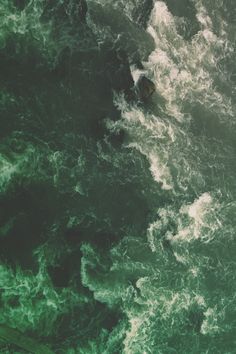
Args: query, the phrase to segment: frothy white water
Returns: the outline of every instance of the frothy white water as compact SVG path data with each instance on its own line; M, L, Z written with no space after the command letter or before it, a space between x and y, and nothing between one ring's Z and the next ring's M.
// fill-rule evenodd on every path
M198 12L197 17L201 25L201 30L189 41L185 41L177 32L175 17L172 16L164 2L156 1L149 23L148 32L153 38L156 44L156 48L150 55L148 61L143 63L144 67L141 71L134 66L131 67L133 78L137 82L139 75L145 73L155 84L157 94L152 97L152 113L145 112L142 108L129 104L120 97L115 97L116 102L123 114L123 124L116 123L116 128L125 128L129 135L130 140L129 147L137 149L149 160L151 173L154 179L163 189L168 190L172 189L175 194L179 189L183 191L191 189L204 192L204 188L209 182L209 164L215 161L216 149L222 152L221 142L216 142L214 138L211 140L203 135L196 136L191 130L192 125L202 122L209 130L209 134L213 136L215 131L214 122L216 127L222 127L222 133L235 125L235 106L230 97L218 90L215 83L218 73L218 63L225 56L228 43L224 25L219 34L214 33L212 21L201 1L196 4ZM226 159L230 158L227 151ZM216 133L221 135L221 129ZM204 112L208 113L203 116Z
M17 167L10 163L7 159L2 156L0 156L0 174L1 172L0 187L2 191L4 191L12 177L12 175L16 172L17 168Z
M191 42L185 41L177 32L176 26L174 18L168 11L167 7L163 2L157 1L154 7L149 24L148 32L153 36L156 44L156 48L154 52L150 54L149 60L145 65L147 71L152 73L157 89L166 100L166 107L168 113L178 119L184 119L186 114L188 113L185 107L185 102L204 102L204 105L212 107L216 111L223 113L229 119L233 114L234 110L230 101L225 95L217 91L213 84L214 73L217 69L217 63L225 54L225 47L227 44L227 39L223 30L218 37L213 31L212 24L209 16L205 15L203 6L199 8L198 17L200 23L201 19L202 30L195 35Z
M219 82L223 82L220 62L233 50L228 38L227 25L217 12L219 27L215 30L215 20L204 5L204 1L198 0L195 4L197 11L197 19L200 24L200 31L189 41L184 40L177 31L177 20L169 11L165 3L161 1L156 1L150 19L147 31L154 40L156 48L149 56L148 61L143 62L144 70L131 66L133 78L136 83L140 75L144 74L154 82L157 91L148 108L128 103L120 96L115 95L115 101L122 112L122 121L108 124L111 129L118 130L123 128L128 133L127 148L135 149L145 156L149 162L151 176L162 192L172 196L172 202L157 210L157 218L149 226L147 232L148 244L153 255L156 255L156 272L153 277L153 268L149 276L139 279L136 284L141 296L136 296L135 301L141 304L140 311L135 307L126 309L130 324L130 328L126 333L124 353L152 353L155 346L152 333L156 330L160 333L158 348L159 353L166 352L166 343L162 346L161 339L181 324L185 313L195 306L202 312L203 318L199 331L205 335L213 335L222 331L224 314L223 305L216 306L217 298L212 299L206 295L204 280L207 271L211 269L211 252L215 263L215 255L211 249L213 244L218 249L226 236L232 238L232 228L229 224L230 216L223 213L227 202L221 203L222 199L230 201L235 192L235 184L233 177L234 149L230 141L225 142L224 137L232 128L234 132L236 107L231 97L220 88ZM227 272L229 265L222 265L221 272ZM194 123L199 126L199 133L193 130ZM186 271L178 273L178 267L183 267Z

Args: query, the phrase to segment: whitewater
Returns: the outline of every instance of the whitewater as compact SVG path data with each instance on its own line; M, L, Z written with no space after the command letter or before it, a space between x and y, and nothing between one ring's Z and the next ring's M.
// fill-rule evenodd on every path
M2 81L0 88L1 139L0 146L0 271L1 296L0 324L20 331L50 348L53 353L130 354L230 354L236 353L236 242L235 238L236 222L236 64L235 60L236 28L236 6L232 0L181 0L151 1L128 0L47 1L42 0L18 1L0 0L0 66ZM12 341L0 344L0 353L26 353L25 348ZM144 76L156 90L144 100L137 87Z

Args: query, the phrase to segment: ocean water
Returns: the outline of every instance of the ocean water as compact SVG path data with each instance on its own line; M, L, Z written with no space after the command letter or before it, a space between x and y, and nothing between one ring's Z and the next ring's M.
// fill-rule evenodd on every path
M234 0L86 0L0 0L0 223L0 326L16 329L57 354L231 354L236 353L236 117L236 5ZM3 339L0 332L0 354L13 354L30 352L17 338ZM138 86L143 75L155 85L155 92L145 100L140 97ZM31 352L45 352L36 345Z

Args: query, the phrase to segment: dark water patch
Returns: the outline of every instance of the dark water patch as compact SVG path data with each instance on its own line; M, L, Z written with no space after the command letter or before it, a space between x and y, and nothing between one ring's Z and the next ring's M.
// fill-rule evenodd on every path
M132 16L135 22L141 26L145 28L146 28L150 17L151 12L153 8L153 0L146 0L138 3L137 6L135 6Z
M59 56L55 60L53 68L40 53L38 48L21 36L13 36L8 39L0 58L3 81L2 80L3 89L15 98L14 105L18 107L10 109L3 118L7 121L4 125L6 135L11 130L19 128L30 131L34 131L42 136L56 129L59 125L61 130L77 130L100 139L104 134L103 119L112 116L117 116L117 111L113 105L112 89L130 91L132 84L132 79L129 69L129 64L125 53L119 53L114 50L106 50L90 49L90 43L86 51L82 51L80 46L73 52L70 46L70 38L68 38L68 47L62 48ZM119 72L115 71L119 65ZM91 103L87 104L88 98ZM47 86L47 92L44 91Z
M121 130L122 131L120 131L116 133L110 134L108 135L108 139L109 143L110 143L116 148L121 147L125 140L125 132Z
M92 1L89 5L89 12L93 22L96 27L98 32L97 35L98 40L103 43L109 41L109 40L113 42L116 49L121 49L128 53L129 57L135 62L141 59L143 60L147 59L148 55L154 48L154 42L151 36L140 26L133 23L129 18L124 15L124 13L117 8L115 9L109 4L102 6L97 3L92 3ZM98 33L100 29L106 29L106 34L107 38L102 37L102 33Z
M191 114L193 118L191 122L191 127L194 134L199 135L204 135L210 138L220 139L218 141L223 141L229 144L234 145L234 139L235 131L234 127L229 127L226 121L222 120L222 116L218 115L216 111L209 111L206 106L202 104L196 105L191 105Z
M6 134L13 130L18 128L30 131L35 131L37 135L44 136L60 127L60 132L73 129L95 137L95 139L101 139L104 134L103 119L108 117L112 118L118 115L113 103L112 90L124 91L127 96L131 96L133 83L127 56L124 50L110 49L109 45L99 50L96 43L88 41L86 50L82 50L81 45L74 46L73 42L79 32L80 39L87 38L89 30L84 32L81 28L75 34L71 33L66 44L61 43L53 66L48 62L35 43L25 36L13 36L9 38L0 58L3 77L3 89L15 98L15 104L17 108L17 112L13 109L8 111L5 117L6 123L4 125ZM52 12L56 4L48 4L51 10ZM67 12L63 6L70 6L65 4L60 6ZM51 17L55 18L52 13L47 20ZM59 40L60 34L56 31ZM89 98L90 104L86 105ZM62 21L59 16L58 22Z
M125 51L121 50L109 49L113 47L112 46L112 44L110 48L103 48L102 51L106 65L105 72L107 76L112 88L118 92L124 92L128 98L132 95L131 89L134 87L134 82L131 74L129 62L128 57Z
M174 0L165 0L166 4L167 4L168 8L173 15L178 17L184 19L177 27L180 34L184 39L189 40L200 30L200 25L196 17L197 12L193 1L189 0L182 0L178 1Z
M48 18L48 19L52 18L60 22L67 21L69 21L72 26L77 26L81 22L85 22L88 8L87 5L86 0L77 0L79 1L71 0L66 0L62 2L60 2L53 0L48 0L50 1L45 1L45 5L43 14L43 18Z
M43 233L45 226L53 217L57 212L58 199L52 187L45 185L32 184L26 187L15 189L12 194L1 198L0 202L2 211L1 215L2 223L0 244L1 242L1 257L14 265L20 264L23 268L35 268L35 265L33 255L33 251L44 239Z
M57 337L52 339L52 341L57 343L56 348L58 348L56 352L61 353L60 349L62 349L65 345L65 350L69 347L76 348L79 343L79 348L85 346L88 341L96 340L102 331L106 330L106 338L108 337L108 333L118 324L119 320L119 316L116 311L109 309L104 305L91 299L91 302L83 307L83 313L81 307L75 308L74 311L66 316L62 316L58 321L58 328Z
M21 11L24 10L24 9L27 5L29 2L29 0L13 0L13 3L15 7Z
M64 288L70 286L70 282L72 281L76 274L77 274L78 279L75 279L78 283L79 277L78 275L80 271L80 264L81 254L79 250L75 250L71 255L71 253L65 258L61 260L60 261L58 265L53 266L49 266L47 270L50 277L55 288Z
M200 333L200 332L203 322L205 318L205 316L202 310L200 309L194 309L196 310L191 310L189 314L189 328L198 333Z
M119 234L113 233L113 234L106 231L106 230L102 231L98 231L96 230L96 226L90 225L86 225L86 223L82 224L76 227L69 228L65 231L64 235L66 242L74 248L79 246L84 242L88 242L92 244L98 248L98 249L109 250L112 246L114 244L118 242L120 238Z
M31 132L35 131L42 136L50 136L51 131L59 130L68 131L75 130L88 134L97 138L101 138L105 132L101 121L105 118L117 115L116 110L113 104L112 93L113 87L126 90L128 86L124 83L124 87L115 84L115 79L109 76L109 65L113 61L108 57L109 62L105 61L98 52L89 52L70 56L65 59L63 64L59 62L56 68L52 71L46 68L38 68L34 60L35 56L31 58L27 56L29 61L20 63L16 58L10 60L8 56L2 60L3 82L5 81L4 89L13 97L13 102L9 99L9 104L12 108L7 110L6 115L2 118L6 120L5 128L6 134L11 130L19 128ZM2 115L5 113L6 107L3 107ZM91 104L86 103L89 97ZM47 86L47 91L44 90L45 86Z

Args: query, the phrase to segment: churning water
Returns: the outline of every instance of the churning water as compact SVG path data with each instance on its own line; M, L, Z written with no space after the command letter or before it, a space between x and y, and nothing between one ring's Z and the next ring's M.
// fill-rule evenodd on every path
M0 166L0 280L1 292L0 323L19 330L49 346L54 353L117 354L199 354L236 353L236 94L236 5L234 0L86 0L0 0L0 115L1 119ZM154 94L143 101L136 87L144 76L156 86ZM1 353L25 353L24 347L12 341L1 343Z

